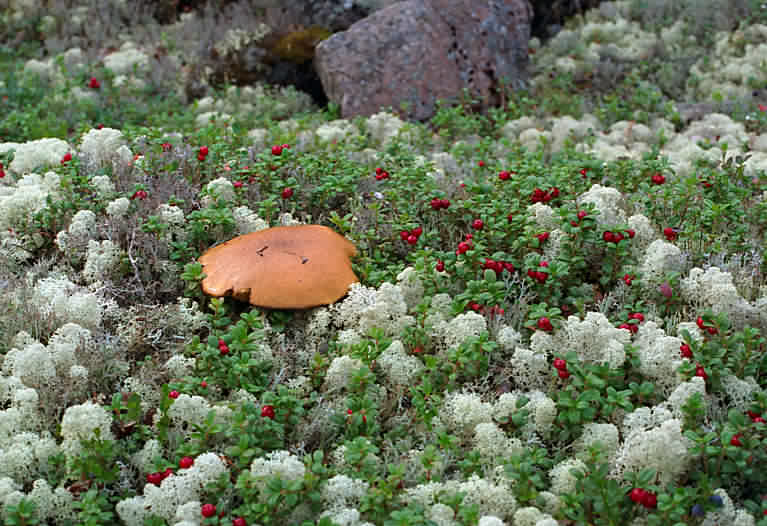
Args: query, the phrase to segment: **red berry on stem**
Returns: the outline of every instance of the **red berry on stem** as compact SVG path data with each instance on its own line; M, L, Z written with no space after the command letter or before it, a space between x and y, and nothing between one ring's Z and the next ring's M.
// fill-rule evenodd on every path
M176 390L171 390L168 395L170 399L177 399L180 395L180 393Z
M276 156L280 156L282 152L283 148L279 145L276 145L272 147L271 150L272 155Z
M646 493L644 489L639 488L635 488L630 491L629 496L632 501L636 503L640 503L642 502L644 498Z
M562 369L558 370L558 376L562 379L567 379L570 375L570 373L565 369Z
M474 228L476 230L481 230L484 226L484 224L482 220L480 219L475 219L472 223L472 228Z
M556 358L553 362L553 367L554 367L559 370L566 369L567 365L565 360L561 358Z
M440 272L444 271L445 267L444 262L440 260L438 260L435 266L435 269L439 272Z
M689 345L687 344L681 344L680 347L680 353L683 358L692 358L693 354Z
M275 411L273 406L271 405L264 405L261 410L261 416L266 418L273 419L275 418Z
M407 243L411 245L415 245L416 244L418 240L417 236L410 234L407 239Z
M294 192L292 188L288 187L288 188L283 189L281 195L283 199L288 199L293 196Z
M179 462L179 468L183 469L187 469L193 466L194 462L194 458L186 456L188 457L182 457Z
M537 320L536 324L538 328L544 331L549 331L553 330L553 327L549 318L547 317L542 317Z
M208 503L205 504L201 506L201 513L203 517L209 518L214 516L216 513L216 506L212 504Z
M232 520L232 526L247 526L247 524L246 520L242 517L238 517Z

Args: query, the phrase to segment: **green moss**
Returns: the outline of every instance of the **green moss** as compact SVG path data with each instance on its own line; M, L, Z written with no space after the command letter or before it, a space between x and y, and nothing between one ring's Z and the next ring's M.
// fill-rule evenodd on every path
M288 33L279 39L274 45L271 50L273 54L284 60L289 60L300 64L312 59L314 55L315 46L320 42L330 36L332 32L325 28L317 26L313 26Z

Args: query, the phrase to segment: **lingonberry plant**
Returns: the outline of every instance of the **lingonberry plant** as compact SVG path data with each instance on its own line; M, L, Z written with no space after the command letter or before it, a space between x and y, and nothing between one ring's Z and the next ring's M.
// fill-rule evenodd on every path
M672 1L601 7L547 42L529 41L529 89L512 89L501 80L486 100L467 92L437 105L432 120L407 122L407 116L432 107L398 103L369 117L346 118L346 102L319 109L293 87L220 86L220 65L232 58L224 40L244 28L261 27L260 12L225 5L215 18L203 8L160 26L151 9L128 14L118 2L95 14L93 2L73 2L71 18L45 15L28 2L7 7L0 29L0 222L0 387L1 522L12 524L136 524L166 526L180 520L202 524L523 524L767 524L765 436L767 375L764 309L767 234L765 73L758 67L764 11L754 1L729 10L683 9ZM298 223L327 225L354 243L352 269L359 280L338 302L309 309L270 310L204 294L202 253L238 235ZM317 31L301 29L274 40L275 56L307 39L316 45ZM692 57L688 68L669 68L679 56ZM304 283L303 272L286 272L284 279ZM296 247L267 247L297 258Z

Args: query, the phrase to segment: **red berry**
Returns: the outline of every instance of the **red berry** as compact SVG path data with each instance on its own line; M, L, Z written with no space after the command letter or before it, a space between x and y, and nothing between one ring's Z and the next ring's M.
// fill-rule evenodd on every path
M624 237L622 233L616 232L617 233L613 233L613 240L615 243L619 243L620 241L624 239Z
M478 166L481 168L485 166L485 162L481 160L478 162Z
M0 169L0 179L5 177L6 174L5 174L4 170Z
M503 269L509 272L510 273L514 272L514 265L510 262L503 262Z
M282 152L283 149L282 146L278 145L274 145L273 147L272 145L271 151L272 155L276 156L280 156Z
M433 210L440 210L442 207L442 202L439 198L434 198L430 201L430 205Z
M484 226L484 224L482 220L480 219L475 219L472 223L472 228L474 228L476 230L481 230Z
M766 422L764 418L760 416L757 416L752 419L752 422L757 423L766 423Z
M549 232L543 232L543 233L536 235L536 236L539 241L539 243L543 243L544 242L549 238L550 234Z
M93 89L97 89L100 88L100 83L98 79L92 76L89 82L89 87Z
M227 344L222 341L219 345L220 354L224 355L228 354L230 350Z
M513 220L513 216L512 214L508 214L507 216L507 220L510 224Z
M204 379L202 382L201 380L200 387L203 388L207 388L208 385L206 381Z
M232 520L232 526L247 526L247 524L246 520L242 517L238 517Z
M639 488L635 488L630 491L629 496L632 501L636 503L641 503L644 499L647 492L643 489Z
M171 390L168 395L170 399L177 399L180 395L180 393L176 390Z
M705 328L710 335L714 335L718 334L718 330L716 327L710 326Z
M638 320L640 323L644 321L645 319L642 313L640 313L636 312L638 313L633 313L629 315L629 318Z
M657 173L653 175L651 179L654 184L659 185L663 184L665 182L665 178L662 174Z
M470 247L468 242L463 241L465 242L461 242L458 244L458 248L456 252L459 254L462 254L468 251Z
M705 371L704 367L698 364L696 367L696 370L695 375L704 379L704 381L707 380L708 376L706 372Z
M423 231L422 227L418 226L410 231L410 234L419 238Z
M379 176L383 173L383 169L379 167L378 166L375 170L376 175L380 175Z
M504 180L509 180L511 176L510 172L506 171L501 171L499 174L499 179Z
M66 153L62 158L60 162L62 164L64 164L72 160L72 154L70 153Z
M163 480L169 476L173 474L173 472L172 468L165 468L167 469L163 472L161 474Z
M613 242L614 242L614 240L613 233L610 231L605 231L603 234L603 240L608 243Z
M537 320L536 324L538 328L544 331L552 331L553 329L551 322L548 317L542 317Z
M657 497L654 493L650 492L645 492L644 498L642 500L642 505L647 508L655 508L657 505Z
M237 188L242 188L243 186L243 182L239 181L235 181L233 184L234 187Z
M579 221L583 219L588 215L586 211L585 211L582 210L577 212L577 217Z
M742 442L740 440L741 434L739 433L732 437L730 441L730 445L738 447L742 446Z
M570 374L567 370L563 369L559 369L561 370L558 370L558 376L562 379L567 379L570 375Z
M444 262L440 260L438 260L435 266L435 269L439 272L443 272L445 268Z
M623 323L617 328L621 329L625 329L631 331L631 327L629 324L625 323Z
M271 405L264 405L261 410L261 416L266 418L273 419L275 418L275 414L274 407Z
M561 358L555 358L553 362L553 367L559 370L561 370L566 369L567 365L565 360Z
M622 278L625 284L629 286L631 285L632 281L633 278L628 274L625 274L623 278Z
M406 241L409 236L411 235L409 231L406 231L404 230L399 232L399 235L402 241Z
M407 239L407 243L411 245L415 245L417 243L418 239L418 237L414 235L410 234Z
M146 475L146 479L148 483L153 484L159 486L161 483L163 479L162 474L158 472L154 472L156 473L151 473Z
M450 205L450 201L447 199L441 199L440 202L442 208L447 209Z
M636 233L635 232L633 229L626 229L625 231L629 238L633 239L634 238Z
M705 325L704 321L702 317L697 317L696 322L697 326L702 330L705 329Z
M216 506L212 504L208 503L205 504L201 506L201 513L203 517L209 518L214 516L216 513Z
M204 157L208 155L209 151L209 148L206 146L201 146L199 149L198 154Z
M676 231L672 228L670 227L666 227L663 231L664 236L666 237L668 241L672 241L676 239L677 235Z
M294 192L292 188L288 187L288 188L283 189L281 195L283 199L288 199L293 196Z
M681 344L680 347L680 353L683 358L692 358L693 354L689 345L687 344Z
M183 469L187 469L193 466L194 462L194 458L186 456L188 457L182 457L179 462L179 468Z
M558 197L560 192L558 188L556 187L554 187L549 190L550 199L551 198L556 198Z
M350 409L348 409L347 412L348 415L352 415L353 413L354 412Z

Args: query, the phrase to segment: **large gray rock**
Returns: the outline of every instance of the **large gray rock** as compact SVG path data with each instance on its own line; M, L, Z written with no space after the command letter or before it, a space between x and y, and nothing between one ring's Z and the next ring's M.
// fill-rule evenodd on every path
M353 24L348 30L337 33L320 43L315 50L314 64L328 99L340 105L342 117L374 114L382 107L390 107L407 119L426 120L435 114L437 99L457 100L465 89L480 102L480 110L495 105L500 101L499 89L503 86L515 88L524 87L528 78L528 43L533 12L528 0L407 0L384 8Z

